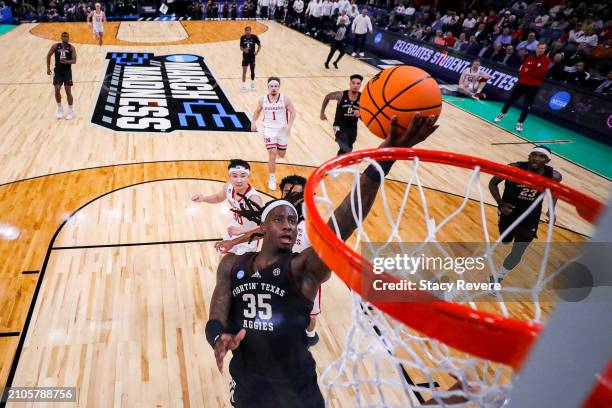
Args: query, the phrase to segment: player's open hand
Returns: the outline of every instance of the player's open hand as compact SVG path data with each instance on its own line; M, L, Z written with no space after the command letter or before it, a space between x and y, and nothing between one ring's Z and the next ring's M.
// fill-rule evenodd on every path
M327 120L327 117L325 113L321 113L320 115L320 119L324 121Z
M195 202L204 202L204 195L200 194L196 194L192 196L191 200Z
M215 357L218 369L222 373L223 365L223 361L228 351L231 351L236 349L244 338L246 334L246 329L241 329L238 333L234 335L227 333L223 334L216 342L214 348Z
M502 214L506 216L511 214L515 206L511 204L503 202L499 207L499 209Z
M399 129L396 116L392 117L388 134L386 140L378 147L412 147L426 140L438 127L435 123L437 119L436 115L431 115L428 117L422 117L418 111L413 116L411 121L406 130L403 132Z

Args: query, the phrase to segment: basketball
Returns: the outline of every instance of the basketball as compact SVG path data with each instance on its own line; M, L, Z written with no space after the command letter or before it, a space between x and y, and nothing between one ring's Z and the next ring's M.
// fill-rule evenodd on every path
M437 82L426 72L413 66L403 65L385 69L370 80L366 85L360 99L360 118L373 134L381 138L385 138L389 129L391 117L397 115L399 130L405 130L409 124L415 112L421 112L422 116L434 115L439 116L441 112L441 92Z

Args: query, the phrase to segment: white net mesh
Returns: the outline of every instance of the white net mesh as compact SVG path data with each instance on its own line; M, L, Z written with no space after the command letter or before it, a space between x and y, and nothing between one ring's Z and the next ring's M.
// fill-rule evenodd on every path
M393 319L353 292L352 299L352 324L347 334L342 355L324 370L320 378L322 389L328 405L341 405L350 397L355 406L370 407L442 406L447 407L504 407L512 383L513 371L511 367L472 356L412 330L405 324ZM443 215L436 197L446 195L424 187L420 176L423 166L441 166L414 159L404 162L401 173L408 175L402 182L383 180L377 200L368 219L363 219L359 180L364 165L373 164L383 177L382 170L375 160L364 159L361 164L332 170L318 186L316 200L319 212L324 219L331 218L338 237L338 223L332 212L348 191L352 192L351 209L358 228L346 244L358 253L369 252L369 260L390 248L413 255L427 246L450 256L441 241L481 242L482 256L486 259L487 271L494 283L502 276L501 264L508 251L502 251L502 240L512 233L518 225L544 202L549 209L554 207L552 193L547 189L495 240L490 235L498 220L494 208L486 204L480 167L464 171L465 187L462 197L453 196L449 203L445 201ZM464 304L471 308L529 321L543 322L553 303L553 296L548 297L553 281L575 257L564 249L561 257L551 253L555 221L554 211L550 211L545 236L531 254L528 249L522 257L529 260L529 283L513 280L514 270L505 277L502 289L495 291L453 291L439 295L445 300ZM432 270L412 270L410 278L443 281L450 272L444 269ZM402 278L401 272L395 272L394 277Z

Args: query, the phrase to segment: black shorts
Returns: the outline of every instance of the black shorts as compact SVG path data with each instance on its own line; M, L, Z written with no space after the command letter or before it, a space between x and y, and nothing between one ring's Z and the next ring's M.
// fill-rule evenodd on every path
M508 243L514 240L520 242L527 242L531 241L537 237L537 232L539 225L541 210L534 210L524 219L510 231L506 237L501 242ZM521 213L515 208L512 214L508 215L499 214L499 221L498 226L500 235L504 233L521 214Z
M287 381L282 382L261 380L248 376L238 379L233 379L230 383L230 401L235 408L322 408L325 406L323 397L318 386L316 372L313 372L312 376L299 382Z
M255 63L255 55L253 54L244 54L243 52L242 65L243 67L256 64Z
M58 70L55 67L54 72L53 81L53 85L57 86L58 85L73 86L72 78L72 74L71 70Z
M357 136L357 128L343 127L338 126L334 125L335 133L335 139L339 146L342 151L346 152L350 152L353 150L353 146L356 140Z

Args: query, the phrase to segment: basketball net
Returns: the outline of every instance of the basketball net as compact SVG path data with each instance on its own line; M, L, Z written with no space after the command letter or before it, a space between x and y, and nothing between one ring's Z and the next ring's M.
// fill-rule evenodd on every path
M562 200L579 193L541 177L523 182L520 175L534 178L532 174L511 167L512 181L537 186L550 184L552 188L538 188L543 193L495 240L491 240L486 215L487 210L482 185L483 166L489 172L504 178L490 168L493 163L461 155L412 149L379 149L353 153L333 159L321 166L310 178L305 195L307 212L308 234L316 251L327 264L351 288L352 316L341 356L324 369L319 380L328 406L349 400L359 407L415 407L423 405L445 407L503 407L506 403L518 368L526 355L550 309L551 301L541 299L543 292L567 266L568 262L553 269L549 263L556 218L552 210L545 231L545 243L541 243L540 260L535 268L533 284L529 288L512 286L512 279L505 279L502 289L493 292L447 293L436 303L369 302L361 296L360 284L372 267L358 255L367 247L374 256L384 251L386 245L395 245L411 254L415 249L405 248L406 242L420 241L402 235L409 221L411 226L420 223L424 233L420 242L441 248L439 237L461 217L467 207L478 216L480 237L489 272L498 279L501 265L498 252L505 237L509 234L542 203L553 209L553 195ZM422 167L432 167L428 161L467 168L463 197L456 200L458 204L442 217L434 216L428 202L428 193L421 180ZM492 338L502 339L498 343L483 345L490 339L486 336L462 335L462 329L453 329L452 321L445 327L431 328L437 320L422 317L418 312L434 309L440 305L448 306L448 314L465 314L465 320L480 318L480 326L487 326ZM385 219L385 226L369 224L363 216L359 181L364 165L374 165L382 179L376 204L378 219ZM334 227L330 229L339 238L338 222L333 213L339 198L343 198L350 190L352 216L358 228L345 246L324 236L325 222L330 218ZM385 181L381 167L373 158L403 160L402 175L401 183ZM413 278L431 279L431 274L418 269ZM519 295L526 296L529 301L508 303L507 299ZM509 338L520 325L522 331L520 341ZM435 279L444 281L447 271L435 271ZM509 336L494 333L497 326L508 329ZM587 197L594 213L602 205ZM371 237L384 244L374 247ZM453 163L460 155L463 163ZM468 222L472 225L476 222L473 215ZM394 200L388 198L394 189ZM495 164L499 169L509 167Z

